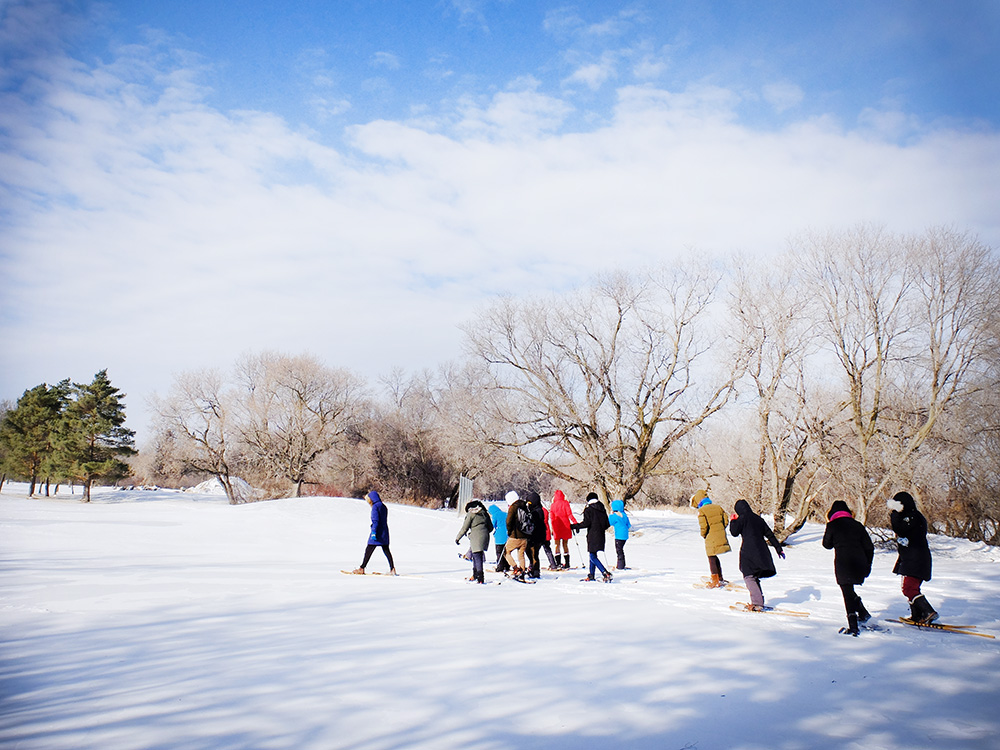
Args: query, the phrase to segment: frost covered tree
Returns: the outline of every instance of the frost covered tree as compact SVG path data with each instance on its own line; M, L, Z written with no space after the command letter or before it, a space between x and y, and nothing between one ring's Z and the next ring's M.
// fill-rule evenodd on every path
M859 520L865 521L872 506L907 469L909 460L927 440L943 413L972 392L989 349L998 309L1000 275L995 254L971 235L940 227L912 237L894 235L879 227L864 225L846 232L809 236L799 243L811 297L815 300L818 329L839 366L844 386L843 421L825 424L822 437L828 469L858 501Z
M179 374L166 398L153 397L152 404L157 416L158 441L176 451L175 457L187 468L217 477L231 505L246 501L233 480L240 461L238 430L235 423L232 388L216 370L200 370Z
M329 368L309 355L290 356L271 352L244 356L236 366L240 435L265 477L284 480L292 484L295 496L301 496L304 482L318 460L346 438L351 427L363 410L366 400L364 382L346 369Z
M495 434L481 438L510 450L522 460L562 480L594 487L603 498L631 499L639 493L647 479L656 474L670 448L725 405L745 364L745 351L709 357L713 343L711 307L721 279L718 270L692 263L638 276L620 274L604 277L589 289L560 298L537 301L502 299L465 328L473 357L487 365L492 378L481 408L489 424L503 427Z
M746 378L750 383L749 395L756 411L756 433L758 452L752 485L744 496L761 499L762 506L774 514L773 529L781 539L802 527L808 517L815 490L807 486L794 504L793 499L800 477L810 478L812 440L810 422L819 402L810 398L807 389L807 363L815 348L815 326L810 317L805 291L793 271L795 264L787 261L764 265L741 262L735 265L729 298L730 315L733 325L730 331L736 343L748 352ZM795 519L786 531L786 514L795 509Z

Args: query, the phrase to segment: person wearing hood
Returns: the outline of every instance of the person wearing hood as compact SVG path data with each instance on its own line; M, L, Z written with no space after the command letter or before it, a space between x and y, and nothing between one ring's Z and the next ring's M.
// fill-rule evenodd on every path
M491 503L488 508L494 530L493 533L496 557L495 572L502 573L509 569L509 565L504 555L504 551L507 540L506 522L507 510L503 509L496 503Z
M623 500L617 499L611 502L612 513L609 516L609 522L614 531L617 560L616 569L621 570L626 570L626 561L624 553L624 548L630 534L631 522L625 511L625 505Z
M698 509L698 516L700 532L705 541L705 545L710 570L711 580L708 587L725 587L727 583L723 576L721 565L718 555L731 551L726 532L728 518L724 510L719 506L713 504L706 491L702 490L692 496L691 505Z
M746 500L741 499L737 501L729 527L731 534L742 537L739 561L739 566L751 598L750 609L756 611L764 610L764 599L760 583L761 579L777 575L773 559L767 547L768 542L772 545L781 559L785 558L782 545L764 519L754 513Z
M532 518L532 530L529 536L527 548L528 558L528 568L527 577L536 579L540 579L540 553L547 543L547 516L539 494L534 491L528 491L525 501Z
M567 569L571 568L568 546L568 541L572 535L572 525L577 523L570 504L561 490L555 490L553 499L549 513L552 539L554 540L554 554L557 569Z
M890 513L890 525L897 538L898 558L892 572L902 576L902 591L911 606L911 617L915 622L930 623L937 619L938 614L921 592L921 583L931 580L932 561L927 536L927 526L926 519L917 509L913 498L908 492L899 492L886 502Z
M595 569L601 569L604 582L610 582L613 577L600 560L597 553L605 549L606 531L610 525L606 509L596 493L592 492L587 495L587 501L581 522L572 525L573 531L587 528L587 544L589 556L589 573L585 581L595 581Z
M506 494L505 499L509 505L505 523L508 539L505 546L505 556L510 568L510 576L523 582L527 570L525 561L526 549L533 531L533 521L525 500L521 499L517 492L512 490ZM515 560L515 552L519 556L520 564Z
M870 574L874 557L874 545L864 525L855 520L846 501L836 500L827 513L828 520L822 542L824 548L835 550L834 566L836 582L841 588L848 620L848 628L841 628L840 633L855 636L859 635L859 626L871 618L854 587L862 584Z
M387 559L390 570L390 575L396 575L393 559L389 547L389 531L387 519L388 512L377 491L373 490L366 494L365 498L371 507L371 527L368 541L361 566L352 572L356 574L365 574L365 569L376 547L381 547Z
M493 530L493 525L489 513L479 500L473 500L465 505L466 517L456 537L456 545L460 544L462 538L468 534L470 545L473 568L473 576L469 579L481 584L485 584L484 573L484 567L485 551L489 545L490 535Z

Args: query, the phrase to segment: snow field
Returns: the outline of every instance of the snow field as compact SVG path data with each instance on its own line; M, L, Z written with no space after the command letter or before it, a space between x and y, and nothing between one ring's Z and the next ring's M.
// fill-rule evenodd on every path
M475 586L463 580L471 570L453 541L461 520L452 512L388 505L392 549L401 577L341 575L359 564L368 532L368 505L352 498L301 498L230 507L218 495L165 491L101 491L89 506L72 497L26 499L15 484L0 495L0 747L87 750L129 748L484 748L785 748L999 748L1000 648L998 641L891 625L891 631L846 638L836 632L846 621L829 551L821 549L822 526L810 526L795 536L776 577L762 582L768 604L811 612L809 619L733 612L728 605L746 598L742 593L694 588L708 568L695 516L667 511L633 512L634 535L625 549L632 570L616 573L615 584L583 583L583 570L544 574L538 585ZM1000 634L1000 550L940 537L933 539L935 578L923 589L945 620ZM890 553L879 552L872 577L859 591L877 620L907 613ZM737 582L737 541L722 561L726 577ZM368 571L386 571L386 559L376 550ZM571 543L572 562L581 566L583 539Z

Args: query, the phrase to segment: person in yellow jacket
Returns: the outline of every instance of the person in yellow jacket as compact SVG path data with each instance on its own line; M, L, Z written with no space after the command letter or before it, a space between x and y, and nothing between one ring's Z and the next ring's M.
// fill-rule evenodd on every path
M711 577L708 587L723 587L727 585L722 573L721 563L718 556L731 550L726 532L728 518L724 510L719 506L713 504L706 491L700 491L691 497L691 506L697 508L701 535L705 540L706 551L708 558Z

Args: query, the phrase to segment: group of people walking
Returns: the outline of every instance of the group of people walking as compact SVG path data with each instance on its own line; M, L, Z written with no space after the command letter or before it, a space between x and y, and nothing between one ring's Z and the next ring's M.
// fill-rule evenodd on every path
M537 492L528 491L523 498L515 490L506 493L507 510L494 503L487 508L480 500L471 500L465 507L466 514L455 541L468 537L473 571L469 580L485 584L485 558L492 534L495 544L496 570L520 581L540 577L541 553L545 552L551 571L571 568L568 542L574 532L586 530L588 574L584 581L595 581L598 570L606 583L614 578L598 555L605 549L608 528L614 528L617 570L627 569L624 550L632 526L622 500L612 500L610 515L596 493L588 493L581 520L577 521L563 491L556 490L550 507L546 510ZM704 539L710 574L709 587L727 587L719 556L731 550L727 533L742 538L738 565L750 596L750 609L760 611L766 609L760 580L777 575L776 567L768 545L784 560L784 547L765 520L754 512L746 500L737 500L731 517L702 490L691 497L691 506L697 508L700 533ZM845 500L836 500L829 510L822 545L835 551L834 572L844 600L848 623L840 632L855 636L871 616L854 587L862 585L871 573L875 547L865 526L856 520ZM887 501L891 527L896 536L898 557L892 572L902 576L902 592L910 604L912 621L926 625L939 616L921 591L921 583L931 580L931 557L927 536L927 523L909 492L899 492ZM381 547L393 576L396 572L389 546L388 512L376 490L365 495L371 509L371 528L362 563L353 573L364 574L375 548Z
M730 518L702 491L692 497L691 504L698 509L700 530L705 542L711 577L709 586L727 586L718 556L730 550L725 528L734 536L742 536L739 566L751 600L750 609L759 611L765 608L761 579L776 575L774 560L768 548L769 543L781 559L785 558L783 546L765 520L754 513L745 500L738 500ZM871 572L874 556L874 544L865 526L855 519L846 501L836 500L829 510L822 545L835 551L834 564L835 578L843 596L848 623L840 632L854 637L871 617L855 587L863 584ZM899 492L887 501L891 527L897 538L898 557L892 572L902 576L902 591L910 604L912 621L928 625L939 617L920 590L922 582L931 580L931 557L927 536L927 523L909 492Z
M562 491L556 490L550 508L545 508L538 493L528 490L523 498L513 489L505 495L506 511L494 502L487 508L478 500L471 501L465 506L466 516L455 540L457 545L468 535L473 566L472 580L484 583L481 555L485 553L490 531L494 534L497 570L518 581L541 577L541 554L545 553L551 571L571 568L569 541L575 531L586 529L587 547L589 558L589 575L583 580L594 581L598 569L606 583L614 577L600 559L598 553L605 550L606 529L614 527L618 569L626 569L624 550L631 525L622 500L613 501L610 516L596 493L589 493L581 521L577 521L570 505ZM487 531L485 520L491 526Z

